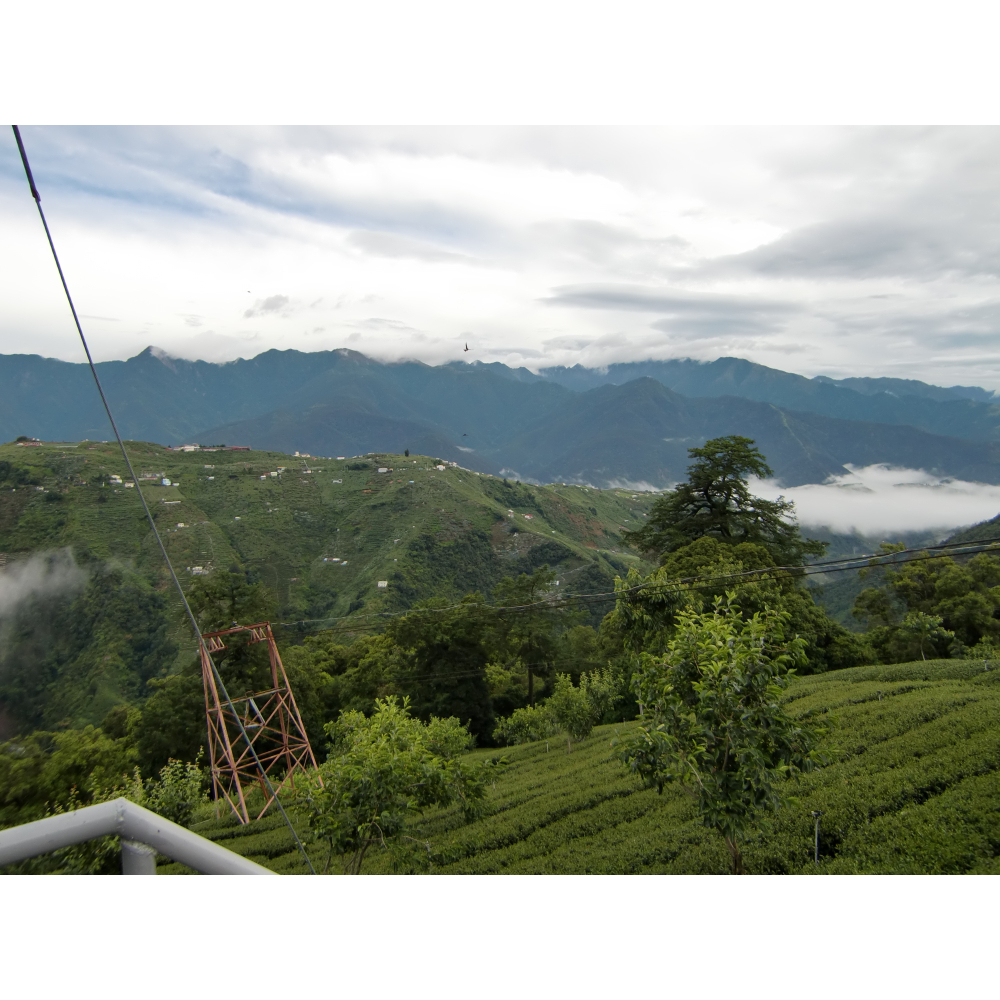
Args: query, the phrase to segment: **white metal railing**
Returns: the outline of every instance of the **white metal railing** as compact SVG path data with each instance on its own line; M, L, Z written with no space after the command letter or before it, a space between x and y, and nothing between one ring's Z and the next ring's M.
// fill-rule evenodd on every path
M159 853L207 875L273 875L277 874L191 831L123 798L113 800L0 831L0 865L15 863L101 836L119 835L122 848L122 873L128 875L156 875L155 856Z

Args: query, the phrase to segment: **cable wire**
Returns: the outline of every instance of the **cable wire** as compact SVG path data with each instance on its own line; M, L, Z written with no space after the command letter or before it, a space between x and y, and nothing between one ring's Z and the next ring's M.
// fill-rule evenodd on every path
M260 774L289 829L312 874L316 873L305 849L274 789L240 720L216 665L210 655L195 617L176 574L143 494L126 448L114 418L94 363L42 208L40 195L35 184L26 152L18 127L14 125L13 131L32 197L35 202L71 313L99 394L151 528L199 643L211 665L215 678Z
M296 621L275 624L290 629L315 622L353 622L350 626L310 629L308 634L329 633L349 633L379 628L380 621L370 622L362 621L371 618L383 620L422 614L440 614L461 609L479 609L490 612L525 612L540 608L556 610L577 602L596 603L617 601L626 595L642 591L655 591L661 593L679 593L687 591L711 589L720 582L754 577L766 579L770 574L787 574L783 578L821 575L827 573L848 571L852 569L879 568L945 557L949 553L938 550L963 549L958 555L966 555L995 550L1000 544L999 540L977 542L946 542L931 546L846 557L800 567L790 566L769 567L712 576L704 575L679 578L659 583L646 583L609 592L551 597L530 604L514 606L497 606L482 602L465 601L440 608L422 608Z

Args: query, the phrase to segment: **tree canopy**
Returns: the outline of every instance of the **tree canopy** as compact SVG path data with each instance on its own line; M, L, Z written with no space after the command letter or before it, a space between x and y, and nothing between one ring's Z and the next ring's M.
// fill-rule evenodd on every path
M963 651L976 649L993 658L1000 643L1000 559L990 553L980 553L965 561L944 557L910 562L897 565L876 563L861 572L862 579L881 576L881 586L866 587L856 598L852 615L869 626L867 638L883 662L901 662L916 658L962 655ZM900 544L883 543L883 558L904 547Z
M632 567L626 578L615 581L619 596L614 610L606 616L600 631L608 644L615 639L632 664L641 652L662 654L675 632L681 610L702 612L712 608L714 600L735 592L742 617L747 618L771 608L788 614L788 631L805 639L807 660L802 672L817 673L832 669L855 666L870 660L871 651L862 639L847 630L818 606L795 572L781 572L735 580L731 574L773 568L774 559L762 545L750 542L728 545L715 538L706 536L665 555L659 568L646 576ZM698 583L687 584L680 582L690 577L702 578Z
M620 759L646 784L662 791L666 783L677 782L694 796L703 824L721 833L731 854L733 875L744 873L739 842L762 810L776 811L782 805L781 784L796 772L810 770L823 760L814 747L819 731L789 716L778 700L795 666L804 661L804 640L786 637L788 614L772 610L755 613L749 621L742 618L732 596L718 599L710 612L681 611L677 630L662 657L644 653L633 682L643 713L643 725L621 740Z
M471 736L456 718L444 719L433 717L426 724L410 716L408 701L392 697L378 701L370 718L357 711L344 712L325 727L331 741L329 757L316 772L297 780L297 802L306 815L312 835L328 844L327 870L333 853L346 854L346 872L359 875L367 852L372 848L397 849L405 842L416 843L409 835L415 818L427 806L458 804L468 816L476 814L485 793L487 777L493 778L498 763L487 761L474 766L458 758L471 744Z
M794 504L781 498L771 501L753 496L747 486L750 475L766 479L774 474L752 439L735 435L708 440L703 447L688 449L695 462L687 468L689 479L656 501L645 525L637 531L624 533L628 543L644 553L662 558L702 537L711 537L728 544L753 543L764 547L778 565L801 565L807 555L822 555L826 543L803 538L797 525L788 519L793 516Z

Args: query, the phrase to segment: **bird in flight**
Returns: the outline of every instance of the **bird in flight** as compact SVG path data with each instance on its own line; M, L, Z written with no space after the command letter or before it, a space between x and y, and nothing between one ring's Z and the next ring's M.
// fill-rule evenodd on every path
M465 344L464 351L467 352L470 350L468 346L467 341Z

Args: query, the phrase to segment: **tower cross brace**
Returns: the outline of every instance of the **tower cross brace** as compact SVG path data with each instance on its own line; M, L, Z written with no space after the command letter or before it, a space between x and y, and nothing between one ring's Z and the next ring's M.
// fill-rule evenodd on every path
M268 621L204 634L200 652L206 711L213 800L224 799L241 822L245 824L264 815L278 794L287 787L294 787L294 773L317 767L316 762ZM271 687L231 699L233 710L220 696L210 656L227 648L225 637L249 632L248 644L266 643L269 656ZM263 807L251 813L247 801L247 793L255 784L263 794ZM270 791L240 731L240 722L274 791Z

